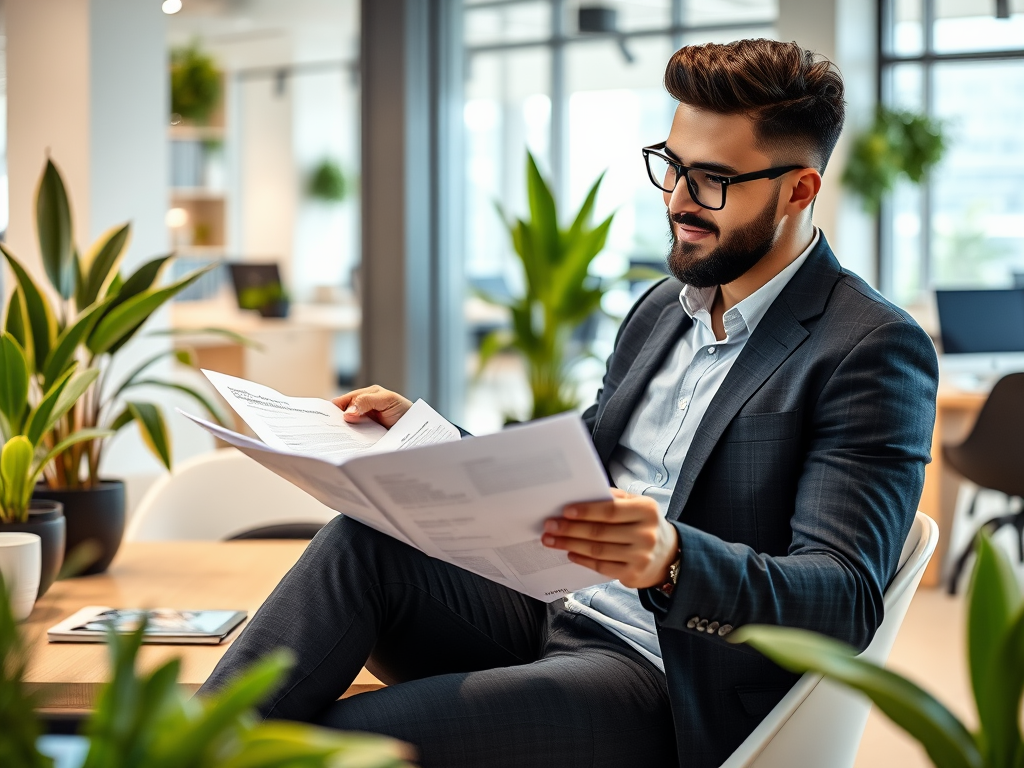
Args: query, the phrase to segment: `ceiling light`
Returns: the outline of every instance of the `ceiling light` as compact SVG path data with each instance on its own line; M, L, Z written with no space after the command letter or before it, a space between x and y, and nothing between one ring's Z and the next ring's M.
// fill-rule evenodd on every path
M163 0L161 7L162 11L166 14L174 14L180 11L182 7L182 0Z

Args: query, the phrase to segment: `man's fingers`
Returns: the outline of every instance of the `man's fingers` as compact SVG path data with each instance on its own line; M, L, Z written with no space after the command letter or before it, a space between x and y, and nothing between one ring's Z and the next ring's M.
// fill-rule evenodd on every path
M622 563L627 563L633 548L630 545L554 536L546 533L542 539L543 544L549 547L579 554L598 560Z
M571 521L564 518L552 518L545 522L544 532L561 537L575 538L614 543L632 543L638 541L638 526L634 523L623 523L619 524L598 522L581 521Z
M608 561L599 560L576 553L570 552L567 557L571 562L588 568L612 579L616 579L623 575L626 571L626 566L620 563Z
M563 511L563 516L571 520L616 523L625 523L646 520L652 516L658 514L656 503L645 497L626 497L606 501L583 503L576 503L566 506Z
M345 410L351 403L353 399L359 395L364 394L379 388L376 384L374 386L353 390L338 397L333 399L331 402L342 410Z

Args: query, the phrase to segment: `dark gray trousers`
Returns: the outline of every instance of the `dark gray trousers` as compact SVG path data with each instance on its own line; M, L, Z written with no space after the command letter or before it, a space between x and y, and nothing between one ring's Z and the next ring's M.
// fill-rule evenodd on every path
M634 650L588 618L567 612L559 602L549 606L438 560L348 518L338 517L323 528L225 655L199 694L217 689L239 671L277 647L290 648L297 660L283 687L260 709L265 717L313 722L336 728L385 734L416 745L423 768L466 766L668 766L676 764L675 737L664 675ZM364 664L389 687L338 701Z

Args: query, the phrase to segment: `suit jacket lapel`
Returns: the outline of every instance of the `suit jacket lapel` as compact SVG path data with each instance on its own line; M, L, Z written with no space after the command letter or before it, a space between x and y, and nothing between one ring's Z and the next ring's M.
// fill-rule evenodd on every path
M650 381L660 368L666 356L693 321L686 314L678 302L673 302L663 309L655 326L628 371L625 378L608 401L602 416L594 429L593 439L602 462L606 465L619 439Z
M699 426L685 458L669 506L668 519L678 519L701 470L725 430L746 402L803 341L810 334L802 322L820 314L840 273L840 268L822 234L815 248L766 313L745 345L709 406Z

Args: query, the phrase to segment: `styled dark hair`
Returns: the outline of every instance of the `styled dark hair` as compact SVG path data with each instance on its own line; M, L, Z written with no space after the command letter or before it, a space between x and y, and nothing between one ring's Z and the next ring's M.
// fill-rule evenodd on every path
M844 89L841 75L832 62L797 45L764 39L745 39L726 44L687 45L674 54L668 64L664 80L666 89L678 102L719 114L744 114L751 119L760 145L773 153L783 152L794 144L811 155L814 167L823 172L842 130L845 114Z

